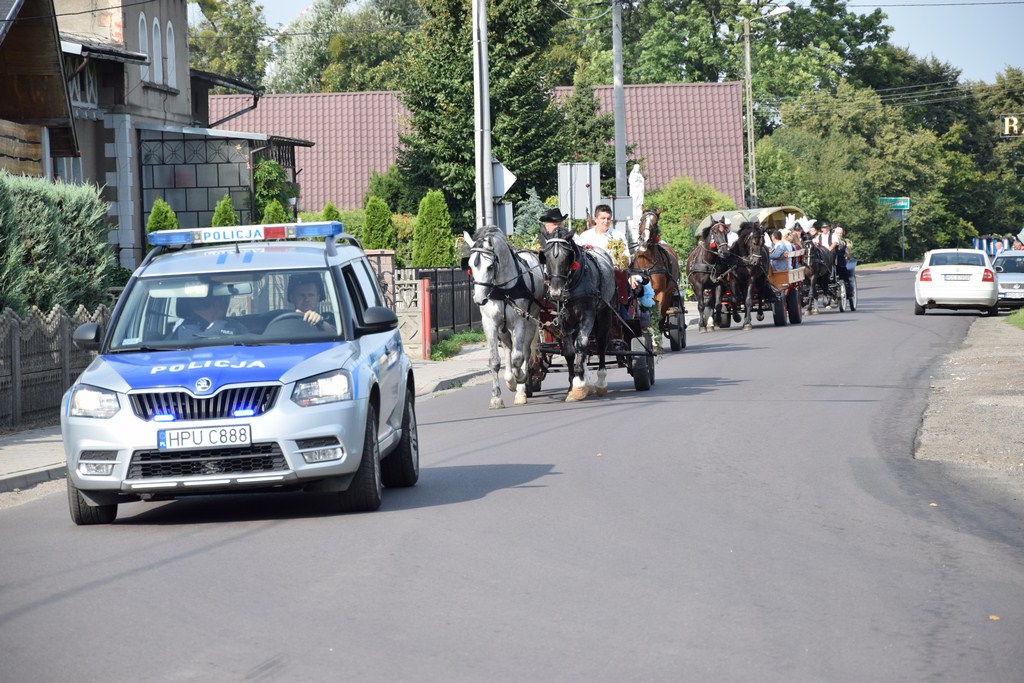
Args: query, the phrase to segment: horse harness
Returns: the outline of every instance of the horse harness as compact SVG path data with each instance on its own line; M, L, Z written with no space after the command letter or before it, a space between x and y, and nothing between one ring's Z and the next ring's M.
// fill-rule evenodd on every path
M499 284L483 284L489 288L487 298L492 301L503 302L510 306L521 315L528 317L532 317L517 304L515 300L524 299L543 307L542 302L538 301L534 295L532 287L526 284L524 276L529 273L532 281L533 276L528 267L525 271L522 260L509 244L505 242L516 268L515 276ZM497 255L494 250L475 246L471 248L471 253L485 254L492 253L497 260ZM473 280L474 284L481 284Z

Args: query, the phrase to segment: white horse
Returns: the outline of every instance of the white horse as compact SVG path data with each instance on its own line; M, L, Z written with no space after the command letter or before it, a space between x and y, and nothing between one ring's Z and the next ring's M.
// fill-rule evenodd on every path
M489 359L492 381L492 396L489 408L504 408L499 381L501 362L500 344L507 352L505 381L510 391L516 391L514 405L523 405L527 403L529 375L537 350L540 311L545 292L543 270L536 253L526 250L516 250L508 242L503 232L494 228L481 228L472 236L464 232L465 242L471 246L467 265L474 284L472 297L481 310L482 323L490 353Z

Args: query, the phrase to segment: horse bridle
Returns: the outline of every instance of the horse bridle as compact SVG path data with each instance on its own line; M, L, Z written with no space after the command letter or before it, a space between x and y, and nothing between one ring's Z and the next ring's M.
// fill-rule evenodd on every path
M571 269L567 276L558 276L565 279L565 289L570 290L576 285L583 276L583 272L586 267L585 259L580 258L581 254L578 246L573 240L557 237L547 238L544 248L545 253L548 249L548 245L555 244L564 244L573 253L574 261L579 263L579 267L575 269ZM553 279L557 276L552 276Z
M529 270L524 271L522 262L514 252L511 245L505 240L505 245L508 250L516 269L516 275L501 283L482 283L472 280L473 284L482 286L487 288L487 298L493 300L503 300L507 302L519 298L526 298L539 304L533 295L533 290L526 285L523 277ZM493 256L494 263L498 261L498 254L493 248L489 249L481 246L476 246L477 242L470 250L471 254L488 255ZM507 286L511 283L516 283L511 287Z

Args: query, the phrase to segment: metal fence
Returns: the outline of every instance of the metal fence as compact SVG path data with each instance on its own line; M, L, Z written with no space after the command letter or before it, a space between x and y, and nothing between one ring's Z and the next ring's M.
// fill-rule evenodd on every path
M104 325L109 321L110 311L106 306L101 306L92 314L81 306L72 317L62 307L56 307L47 314L34 307L23 321L12 309L5 309L0 316L0 427L15 427L42 421L52 421L57 417L61 397L74 379L85 369L95 356L95 352L79 350L72 342L73 331L80 324L91 321Z
M457 332L481 329L480 308L472 301L472 283L468 274L462 268L410 268L395 270L395 279L404 281L426 279L430 282L429 292L431 329L431 343L437 343L440 339Z

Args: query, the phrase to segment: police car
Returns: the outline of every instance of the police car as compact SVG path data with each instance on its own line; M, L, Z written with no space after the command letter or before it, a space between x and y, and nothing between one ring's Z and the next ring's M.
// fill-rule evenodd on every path
M105 331L95 323L82 324L74 333L75 344L99 353L62 399L61 425L68 468L67 484L71 516L76 524L112 523L122 502L258 490L303 490L330 493L343 511L369 511L379 508L383 487L410 487L418 481L419 463L413 372L399 335L397 317L384 303L376 278L358 241L335 222L158 231L148 236L154 248L126 285Z

